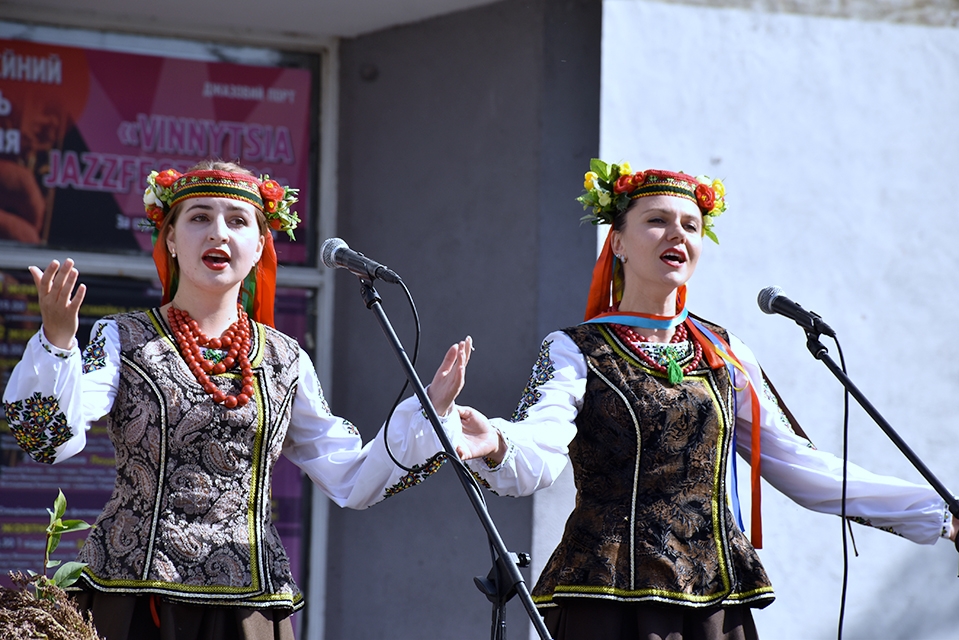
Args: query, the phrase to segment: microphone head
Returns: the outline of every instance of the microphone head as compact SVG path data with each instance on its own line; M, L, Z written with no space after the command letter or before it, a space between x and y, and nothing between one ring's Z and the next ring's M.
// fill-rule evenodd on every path
M760 291L757 301L760 308L765 314L775 314L772 305L774 299L784 294L783 291L779 286L769 286Z
M329 268L337 268L334 259L336 252L343 248L348 248L348 244L340 238L334 237L324 241L321 246L321 258L324 265Z

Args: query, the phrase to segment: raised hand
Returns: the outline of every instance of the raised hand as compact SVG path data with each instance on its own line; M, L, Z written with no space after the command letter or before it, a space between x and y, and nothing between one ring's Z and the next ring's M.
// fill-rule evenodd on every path
M458 407L459 414L462 427L462 439L456 447L456 451L461 460L488 457L497 464L501 463L508 447L498 431L493 427L486 416L472 407Z
M452 345L448 350L427 391L428 395L438 414L443 417L448 414L453 403L465 384L465 374L470 355L473 349L471 337L467 336L464 340Z
M73 260L68 258L62 265L56 260L52 261L44 271L35 266L30 266L29 270L36 284L45 338L54 346L66 350L71 348L79 325L79 309L85 296L86 286L81 284L73 291L79 275Z

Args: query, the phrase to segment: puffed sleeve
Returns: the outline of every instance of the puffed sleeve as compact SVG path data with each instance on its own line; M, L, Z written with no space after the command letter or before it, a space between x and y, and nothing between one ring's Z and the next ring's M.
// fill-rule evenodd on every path
M80 452L86 444L86 434L92 422L109 413L115 400L119 376L119 341L116 323L111 320L100 320L92 328L90 341L82 354L75 345L69 350L58 349L45 339L42 328L28 341L22 358L13 371L5 389L3 399L6 418L18 445L36 461L53 464L64 460Z
M381 428L374 439L364 446L358 429L348 420L333 415L326 400L309 356L301 348L299 359L299 382L292 408L292 415L283 450L284 455L305 472L317 486L339 506L360 509L368 507L422 481L437 471L446 460L443 448L417 398L408 398L397 407L387 427ZM446 418L441 419L448 433L459 431L458 414L454 411ZM387 431L391 451L398 460L413 471L407 471L394 464L386 450Z
M516 410L509 421L499 418L490 419L493 426L499 430L508 445L507 453L500 464L492 467L483 460L472 460L468 463L472 470L496 492L503 495L524 496L551 485L568 463L568 446L576 434L575 418L582 406L586 383L586 361L580 350L568 335L558 330L549 334L544 340L527 386Z
M765 384L761 369L752 351L738 339L730 335L730 348L740 361L749 377L757 386L760 409L760 423L761 474L770 484L800 505L815 511L837 515L841 514L842 460L833 454L816 449L809 440L795 433L773 394ZM848 463L846 515L860 523L886 530L918 543L931 544L948 533L950 518L944 501L931 487L873 473L853 463ZM751 453L751 397L741 373L737 371L738 406L737 415L737 447L740 454L749 461Z

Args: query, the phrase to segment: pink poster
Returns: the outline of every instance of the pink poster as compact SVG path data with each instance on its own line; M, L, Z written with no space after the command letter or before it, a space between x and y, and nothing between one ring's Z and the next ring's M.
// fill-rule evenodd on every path
M313 92L311 73L306 69L232 64L120 53L0 39L0 240L96 251L149 251L151 238L145 226L142 196L149 171L172 168L183 171L208 156L236 162L300 190L296 210L303 222L296 232L297 241L289 241L284 234L275 238L281 263L305 264L311 223L310 106Z

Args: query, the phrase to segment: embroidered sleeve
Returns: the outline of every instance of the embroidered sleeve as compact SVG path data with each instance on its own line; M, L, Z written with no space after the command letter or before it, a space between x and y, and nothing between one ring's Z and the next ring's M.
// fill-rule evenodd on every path
M563 332L554 332L546 337L534 364L530 378L518 407L509 421L497 417L490 421L501 432L507 444L507 453L499 465L487 460L471 460L468 464L475 473L482 478L499 494L513 496L528 495L551 484L567 464L568 445L576 433L575 419L582 404L585 391L587 370L585 358L571 338Z
M52 464L56 458L56 448L66 443L71 437L72 433L64 414L60 409L57 398L52 396L43 396L37 391L29 398L4 403L5 414L10 429L18 445L37 462Z
M384 494L384 498L390 497L404 490L420 483L424 480L438 471L446 461L447 456L445 452L439 452L428 459L425 463L411 467L412 470L400 477L398 481L391 486L387 488Z
M54 463L68 458L82 450L85 445L85 434L91 423L109 412L115 398L119 375L119 341L115 322L102 320L94 326L89 344L82 355L75 346L69 350L59 349L46 340L41 329L28 342L21 360L14 369L4 392L4 411L12 433L22 449L39 462Z
M841 514L842 461L831 453L811 447L809 441L783 425L781 407L771 401L764 390L759 391L762 464L761 472L764 479L795 502L814 511L836 515ZM941 537L944 502L931 487L873 473L851 462L848 467L846 514L851 519L883 530L890 531L918 543L932 544ZM737 451L748 460L751 452L751 401L749 391L745 389L737 394ZM763 381L762 371L751 350L734 336L730 335L730 346L745 368L750 380Z
M81 356L83 373L86 374L103 369L106 365L107 358L106 353L106 343L105 330L107 325L101 321L94 327L91 339Z
M550 348L552 344L552 340L545 340L542 345L536 361L533 366L531 375L517 408L513 414L511 421L518 422L528 418L529 409L537 403L543 397L539 388L554 378L555 369L550 357Z
M283 452L295 464L301 468L324 493L340 506L359 509L367 507L419 483L440 469L446 458L441 445L415 397L406 399L396 408L387 430L382 427L374 439L364 445L359 430L353 423L332 413L308 356L300 350L300 380L293 403L291 417ZM386 450L387 435L391 452L410 472L395 465ZM458 414L452 411L449 421L451 431L459 428Z

